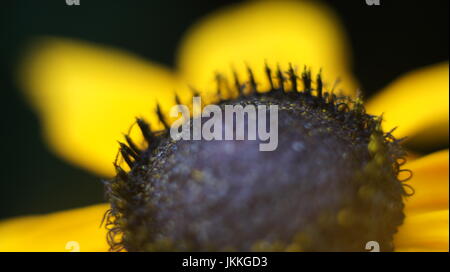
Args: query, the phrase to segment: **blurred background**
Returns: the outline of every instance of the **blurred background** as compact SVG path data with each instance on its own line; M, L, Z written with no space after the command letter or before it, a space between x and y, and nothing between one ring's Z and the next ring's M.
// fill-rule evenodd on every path
M0 180L0 219L13 216L35 213L43 213L88 205L104 201L103 188L99 178L60 159L48 151L41 136L39 121L21 94L14 73L18 58L23 49L34 37L44 35L70 37L116 47L139 55L146 59L172 66L174 62L174 53L185 30L200 17L218 8L238 1L199 1L195 2L162 0L143 1L129 0L99 0L93 1L81 0L81 6L67 6L65 0L40 1L30 0L2 1L0 30L0 70L1 110L0 159L1 163ZM381 6L369 6L362 0L332 1L323 1L328 3L340 17L345 27L353 49L354 71L368 97L398 76L412 69L447 60L449 43L448 28L449 0L415 1L381 0Z

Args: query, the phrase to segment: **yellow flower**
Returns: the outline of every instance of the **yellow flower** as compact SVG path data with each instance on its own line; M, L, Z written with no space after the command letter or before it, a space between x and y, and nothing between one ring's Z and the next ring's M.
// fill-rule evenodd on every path
M252 67L261 89L267 88L263 68L266 61L269 65L281 64L284 70L289 63L323 69L324 82L332 82L337 78L344 79L339 88L348 91L356 90L358 85L351 73L349 50L336 16L324 6L307 2L282 2L256 1L230 7L216 12L200 21L189 30L178 51L176 67L172 69L111 48L63 38L42 38L25 58L19 77L27 96L41 118L44 135L51 149L66 160L106 177L110 177L115 173L112 164L117 151L117 143L136 116L144 116L157 129L160 124L152 111L158 101L165 113L173 103L174 89L184 100L191 96L189 85L207 97L215 90L214 71L230 77L231 66L240 75L246 73L246 66ZM414 144L444 143L448 137L448 62L414 71L398 79L383 90L366 105L368 112L377 115L384 113L384 127L400 127L393 133L397 138L408 136ZM405 220L394 240L397 251L448 251L448 149L409 161L406 167L415 173L409 183L415 190L415 194L405 200ZM100 224L109 204L100 205L47 215L23 217L0 222L0 251L66 251L67 242L74 241L80 244L80 251L107 251L106 231Z

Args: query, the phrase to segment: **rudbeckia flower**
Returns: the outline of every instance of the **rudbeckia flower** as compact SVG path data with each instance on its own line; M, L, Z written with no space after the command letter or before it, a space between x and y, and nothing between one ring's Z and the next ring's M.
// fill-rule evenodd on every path
M360 98L355 96L358 85L351 72L351 61L344 33L335 15L323 5L309 2L256 1L232 6L218 11L201 20L188 31L178 51L176 67L171 68L141 59L137 56L112 48L66 38L43 38L36 42L24 59L18 77L30 102L40 117L44 136L50 148L62 158L108 179L120 174L112 163L117 153L117 140L123 138L123 133L129 132L130 142L143 142L138 130L128 130L135 117L148 121L154 131L164 129L164 125L152 111L158 105L164 116L173 104L175 90L180 101L187 101L191 96L191 89L197 90L212 101L217 88L216 74L224 78L248 78L248 67L252 67L251 75L260 90L274 89L266 68L271 66L275 72L278 64L280 71L293 71L289 63L297 67L308 66L321 71L322 78L315 83L314 89L335 90L354 99L356 107L362 107ZM398 129L378 135L392 139L408 138L415 145L446 144L448 136L448 63L442 63L412 71L398 78L365 104L366 117L383 115L382 119L370 119L370 125L383 119L383 127ZM448 251L448 165L449 155L447 149L423 156L411 156L405 165L395 164L414 173L406 184L414 189L414 194L392 205L403 208L398 229L394 230L393 247L398 251ZM106 229L100 225L111 204L99 204L93 206L44 215L20 217L0 222L0 251L68 251L72 241L83 251L108 251L107 234L114 241L116 232L129 237L128 230ZM289 246L271 245L270 250L304 250L302 246L294 244ZM336 216L338 222L345 224L351 216L349 211L341 211ZM375 152L381 147L372 137L367 150ZM397 183L408 178L409 171L402 171L399 167ZM163 241L155 249L170 248L172 241ZM312 80L304 71L303 82L305 89ZM374 192L369 188L357 191L365 196ZM269 249L259 243L251 249ZM326 172L328 168L321 168L315 175ZM295 239L308 240L300 233ZM290 89L296 84L295 74L291 73L294 77ZM342 79L336 88L334 83L336 79ZM382 157L376 163L385 163ZM315 194L325 198L330 196ZM381 131L378 126L374 131Z

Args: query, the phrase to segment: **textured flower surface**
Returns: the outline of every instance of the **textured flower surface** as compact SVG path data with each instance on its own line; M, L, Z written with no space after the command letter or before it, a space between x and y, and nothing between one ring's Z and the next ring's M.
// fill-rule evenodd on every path
M349 51L344 34L335 15L325 7L307 2L274 2L264 1L236 5L216 12L201 20L188 31L178 51L176 68L171 69L115 49L64 38L43 38L32 47L24 59L20 75L25 93L41 118L44 135L51 149L66 160L108 178L115 176L113 161L117 152L117 142L129 128L135 117L144 117L156 130L164 128L152 110L158 103L166 115L173 103L174 89L182 101L188 101L192 94L191 87L212 101L216 91L215 72L227 78L233 78L233 71L243 79L247 74L247 67L251 67L259 89L267 90L271 89L264 67L280 65L282 70L289 71L289 63L323 70L324 89L333 89L335 80L342 79L336 90L354 98L358 85L351 72ZM448 62L410 72L397 79L365 104L368 114L383 115L383 128L399 127L391 133L398 139L405 137L416 145L426 145L430 143L445 143L448 138L449 91L448 86ZM414 195L404 199L404 220L394 237L394 246L397 251L448 251L448 188L449 178L448 165L449 155L447 149L426 155L410 157L404 167L415 173L407 183L414 188ZM65 251L67 242L76 241L82 251L108 251L107 230L99 226L110 204L100 204L94 206L39 216L22 217L0 222L0 251ZM137 142L143 142L142 136L134 130L129 135Z

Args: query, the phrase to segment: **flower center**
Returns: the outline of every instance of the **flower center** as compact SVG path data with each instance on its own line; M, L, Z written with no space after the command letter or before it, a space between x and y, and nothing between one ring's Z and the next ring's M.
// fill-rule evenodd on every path
M127 173L117 165L117 176L106 184L107 194L112 206L108 215L109 241L113 250L125 249L131 251L221 251L228 250L247 251L252 250L275 251L364 251L366 242L377 241L382 251L393 251L393 236L403 221L403 198L406 194L403 184L398 180L403 153L396 139L389 133L383 133L380 127L381 119L366 114L360 100L353 101L347 97L339 98L323 90L320 74L313 90L310 72L304 71L300 81L291 68L286 80L280 72L273 82L268 69L271 91L263 93L256 92L256 84L250 72L248 93L239 88L240 95L231 99L221 100L217 105L223 109L227 105L278 105L278 147L272 152L259 152L257 141L243 140L220 141L196 140L173 140L167 131L153 132L144 120L138 119L138 124L149 144L147 149L141 150L127 137L128 145L121 144L121 154L132 170ZM303 91L298 91L298 82L303 83Z

